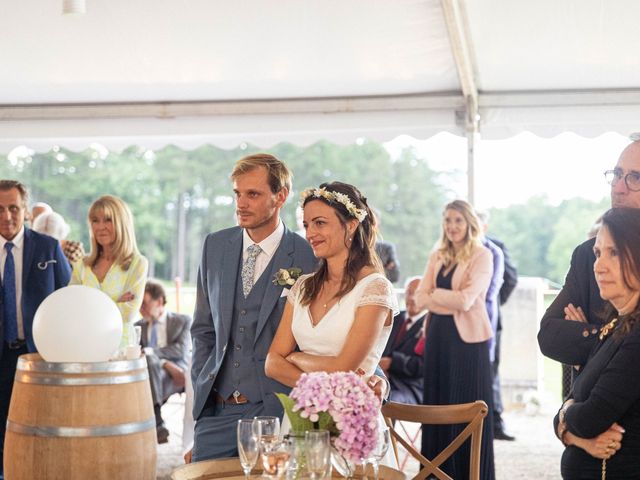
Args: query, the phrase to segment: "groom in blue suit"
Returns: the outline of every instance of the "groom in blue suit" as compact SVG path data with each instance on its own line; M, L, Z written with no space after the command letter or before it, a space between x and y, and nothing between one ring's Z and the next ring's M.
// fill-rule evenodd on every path
M35 312L42 301L56 289L66 286L70 280L71 271L68 261L62 252L58 241L48 236L40 234L24 227L25 218L27 214L28 192L24 185L15 180L0 180L0 271L2 275L2 283L0 317L0 453L3 452L5 429L18 357L23 354L36 351L32 333L32 325Z
M264 367L265 359L281 318L289 287L274 284L273 279L279 270L298 267L305 273L313 271L316 261L309 245L303 238L287 229L280 219L279 213L291 189L291 175L285 164L270 154L254 154L237 161L231 176L236 202L237 226L209 234L204 243L202 259L198 275L196 304L192 329L193 347L192 377L194 388L193 416L196 420L193 461L237 456L236 427L238 419L264 415L282 416L282 409L274 392L289 392L288 387L266 377Z

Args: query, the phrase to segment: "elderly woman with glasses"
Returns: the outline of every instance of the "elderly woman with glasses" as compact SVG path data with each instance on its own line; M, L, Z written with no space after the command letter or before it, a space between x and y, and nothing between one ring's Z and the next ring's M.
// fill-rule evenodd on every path
M597 342L574 384L572 392L554 419L555 432L566 447L561 462L561 473L564 480L585 479L640 479L640 384L636 370L640 364L640 209L616 208L605 213L594 247L596 259L594 270L601 297L607 301L606 323L600 330Z

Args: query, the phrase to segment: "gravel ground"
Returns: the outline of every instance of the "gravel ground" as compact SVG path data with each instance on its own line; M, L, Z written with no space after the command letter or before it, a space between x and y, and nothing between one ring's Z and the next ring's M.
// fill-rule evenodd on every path
M552 419L555 412L555 405L549 405L534 414L519 410L506 412L503 417L510 431L517 438L514 442L498 441L494 442L496 473L497 480L553 480L560 479L559 469L562 446L553 433L552 428ZM174 395L163 408L163 416L171 432L169 443L158 446L157 479L168 480L173 469L182 464L182 440L181 433L184 396ZM409 476L417 472L417 463L408 462L405 471Z
M556 410L530 415L522 411L518 412L508 412L503 417L510 431L516 438L514 442L498 441L494 442L496 473L497 480L507 480L526 479L545 480L560 479L560 459L563 449L562 445L553 433L552 420Z

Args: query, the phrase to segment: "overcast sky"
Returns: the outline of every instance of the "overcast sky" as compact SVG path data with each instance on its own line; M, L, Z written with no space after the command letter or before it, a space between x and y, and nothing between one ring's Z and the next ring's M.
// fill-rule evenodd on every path
M524 133L506 140L482 140L476 154L476 204L479 208L502 207L512 204L522 203L532 196L546 194L552 203L558 203L564 199L578 197L598 200L609 194L609 185L604 181L603 171L613 168L621 151L629 142L628 138L616 133L609 133L593 139L584 138L571 133L566 133L551 139L543 139L528 133ZM457 171L456 180L451 186L461 198L466 198L466 172L467 166L466 139L446 133L442 133L422 142L407 136L399 137L385 145L392 155L397 155L403 146L414 145L419 156L428 160L430 167L437 171Z

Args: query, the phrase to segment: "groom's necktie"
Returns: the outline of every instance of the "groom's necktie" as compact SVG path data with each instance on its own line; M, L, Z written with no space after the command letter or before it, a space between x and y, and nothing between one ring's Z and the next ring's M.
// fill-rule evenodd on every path
M256 244L252 244L252 245L248 247L248 255L246 259L243 264L241 276L242 276L242 281L243 291L245 298L248 296L254 283L255 264L257 257L262 250L260 246Z
M14 258L11 250L15 245L10 242L5 243L6 255L2 283L3 306L5 342L13 342L17 340L18 333L17 328L16 288L15 283L15 267Z

